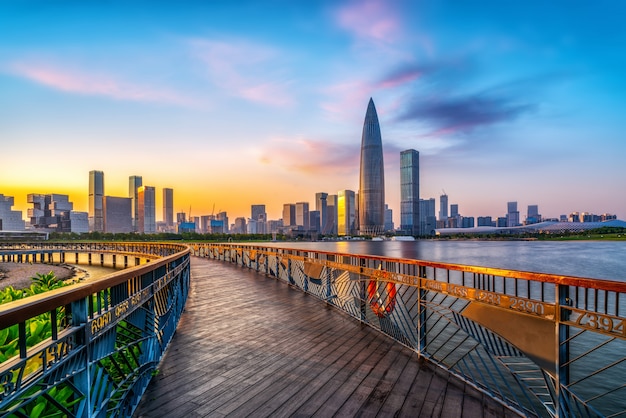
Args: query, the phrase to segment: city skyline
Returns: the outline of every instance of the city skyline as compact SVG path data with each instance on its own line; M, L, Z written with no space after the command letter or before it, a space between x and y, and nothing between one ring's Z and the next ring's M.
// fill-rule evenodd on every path
M175 190L174 212L193 210L194 214L210 214L213 208L227 211L231 219L249 214L251 204L266 204L268 219L279 219L284 202L314 202L315 193L359 189L359 151L363 105L373 96L384 135L386 202L393 211L395 225L400 225L400 151L413 148L420 153L420 198L437 200L444 189L463 216L504 216L507 202L517 201L522 213L528 205L537 205L545 218L573 212L613 213L626 219L626 181L621 164L626 152L621 114L625 107L622 48L626 32L619 19L626 7L619 3L585 4L529 2L508 5L497 2L320 2L306 5L282 2L241 2L235 6L188 2L183 9L166 3L110 3L97 5L71 1L60 4L36 1L0 3L0 21L4 35L0 41L0 137L3 145L0 169L0 193L14 197L14 209L27 212L27 194L68 194L77 211L88 211L88 171L106 172L106 196L128 196L128 176L142 176L145 184ZM156 218L163 219L159 191Z

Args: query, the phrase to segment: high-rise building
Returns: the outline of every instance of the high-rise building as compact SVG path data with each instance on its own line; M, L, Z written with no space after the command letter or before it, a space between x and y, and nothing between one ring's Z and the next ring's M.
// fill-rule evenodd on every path
M104 230L103 220L104 216L103 211L104 187L104 173L101 171L94 170L89 172L89 210L88 214L89 230L97 232L103 232Z
M429 199L420 199L420 235L434 235L437 227L437 223L435 205L435 201L434 197Z
M266 206L263 204L258 204L254 205L251 205L251 219L258 221L261 218L266 219L267 215L266 214Z
M200 232L203 233L208 233L210 229L210 220L214 217L210 215L202 215L204 216L200 216Z
M216 220L222 222L222 230L218 232L227 234L228 232L229 234L229 228L230 224L229 223L229 219L226 211L221 211L223 212L218 212L216 215Z
M309 211L309 223L308 221L309 226L308 230L312 233L319 233L321 229L320 224L321 226L321 220L320 211L316 210L312 210L314 211Z
M150 186L140 186L138 189L137 198L138 202L137 223L138 232L140 233L149 234L156 233L156 222L155 209L156 205L155 198L155 188Z
M306 232L309 228L309 202L296 202L295 206L296 214L296 225L302 227Z
M173 189L169 188L163 188L163 220L168 230L173 229L174 223L174 212L173 193Z
M401 209L400 218L401 216L400 228L404 233L415 236L421 235L420 226L419 175L419 152L413 149L400 152Z
M506 220L507 218L506 225L508 227L512 227L520 225L519 218L519 212L517 209L517 202L507 202L507 211Z
M492 221L492 217L490 216L483 216L477 218L477 226L495 226L495 222Z
M528 207L526 220L526 224L534 224L540 222L542 220L538 210L538 205L529 205Z
M109 233L128 233L133 232L132 217L131 218L132 206L132 199L127 197L117 197L105 196L103 208L104 216L104 232Z
M473 228L475 225L475 218L473 217L460 217L461 220L460 225L463 228Z
M355 221L356 216L355 209L356 204L355 199L355 192L350 190L343 190L338 192L337 199L337 234L341 236L345 236L354 234L356 228Z
M460 215L459 214L458 204L451 204L450 207L450 217L452 218L456 218Z
M388 204L385 204L385 219L384 230L387 231L393 231L394 229L393 214L393 210L388 207Z
M444 222L447 221L448 217L448 197L445 193L440 196L440 203L439 220Z
M131 198L131 204L133 228L135 232L140 232L138 226L138 214L139 210L138 203L138 190L142 185L142 176L129 176L129 190L128 197Z
M324 192L318 192L315 196L315 210L320 212L320 228L319 232L325 233L327 220L327 209L328 205L327 202L328 194Z
M384 212L385 208L384 171L383 153L381 133L377 113L372 99L370 98L365 116L362 135L361 149L358 210L359 228L359 233L363 235L378 235L384 232Z
M5 196L2 194L0 194L0 230L7 231L25 231L25 222L22 218L22 212L18 211L12 210L14 203L14 197L10 196Z
M284 204L283 207L283 226L286 227L292 226L296 226L296 205L294 204Z
M338 209L337 202L338 197L335 193L335 195L328 195L326 201L327 199L327 219L322 234L337 235L337 220L338 219L337 210Z
M266 233L266 225L267 219L266 206L263 204L256 205L251 205L251 220L254 220L256 222L255 229L255 233Z
M247 232L246 219L243 217L236 217L234 223L234 227L232 232L235 234L243 234Z

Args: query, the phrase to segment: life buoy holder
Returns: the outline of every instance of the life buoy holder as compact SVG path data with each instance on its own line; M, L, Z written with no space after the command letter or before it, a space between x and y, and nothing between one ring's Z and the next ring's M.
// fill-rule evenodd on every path
M367 287L368 299L372 310L378 317L382 318L391 313L395 307L397 290L395 284L392 282L386 282L385 288L387 295L386 301L381 300L381 296L378 290L378 281L370 280Z

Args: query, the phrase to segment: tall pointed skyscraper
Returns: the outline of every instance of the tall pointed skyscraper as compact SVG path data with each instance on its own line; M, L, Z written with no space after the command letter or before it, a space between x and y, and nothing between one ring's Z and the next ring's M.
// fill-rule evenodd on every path
M384 169L382 143L380 128L374 101L370 98L365 117L362 136L360 168L359 195L359 234L364 235L378 235L384 232L385 195L384 190Z

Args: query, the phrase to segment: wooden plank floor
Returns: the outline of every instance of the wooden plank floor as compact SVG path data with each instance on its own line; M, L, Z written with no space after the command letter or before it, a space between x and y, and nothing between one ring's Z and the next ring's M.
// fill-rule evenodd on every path
M185 312L166 355L135 413L135 417L287 417L373 416L442 417L513 417L517 415L447 374L417 360L414 353L374 330L316 299L275 279L230 264L193 257L191 265L192 284Z

